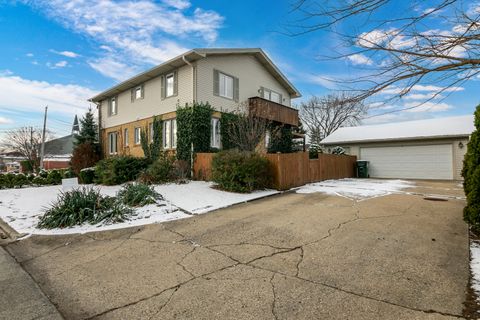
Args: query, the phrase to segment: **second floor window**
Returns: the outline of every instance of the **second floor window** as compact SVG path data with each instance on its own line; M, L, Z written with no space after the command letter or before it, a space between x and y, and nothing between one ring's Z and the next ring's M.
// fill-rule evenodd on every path
M109 100L109 115L116 115L117 113L117 97L114 97Z
M177 71L168 74L161 77L161 98L163 99L168 98L174 96L176 96L178 92L178 88Z
M282 96L281 94L277 92L266 88L262 88L263 94L263 98L280 104L282 103Z
M141 140L141 129L140 127L136 127L134 130L134 143L136 144L140 144Z
M219 73L219 95L226 98L233 99L233 77L226 75L222 73Z
M239 79L230 75L228 75L218 70L214 70L214 95L229 99L234 100L238 103L239 95Z

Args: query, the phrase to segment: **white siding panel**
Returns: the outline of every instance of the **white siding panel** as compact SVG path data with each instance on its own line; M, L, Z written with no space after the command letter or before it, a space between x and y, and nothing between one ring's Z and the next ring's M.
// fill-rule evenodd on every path
M454 178L452 144L440 144L436 145L410 146L374 147L360 148L360 159L370 161L369 169L370 177L383 178L433 179L444 179L449 180Z

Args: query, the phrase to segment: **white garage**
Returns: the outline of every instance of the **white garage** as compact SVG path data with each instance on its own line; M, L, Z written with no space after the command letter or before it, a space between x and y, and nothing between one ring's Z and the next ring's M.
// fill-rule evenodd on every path
M443 118L363 126L340 128L322 141L326 147L342 146L348 154L356 155L359 160L369 161L369 176L377 178L430 179L445 180L461 180L461 170L469 136L474 129L473 122L473 116L464 116Z
M371 177L395 178L428 179L436 179L453 180L453 144L438 144L436 145L402 146L382 147L372 147L360 148L361 159L369 161L369 173Z

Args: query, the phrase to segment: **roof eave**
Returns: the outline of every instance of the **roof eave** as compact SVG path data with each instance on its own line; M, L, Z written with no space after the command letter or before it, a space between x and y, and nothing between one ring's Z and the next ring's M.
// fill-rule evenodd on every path
M332 145L355 144L365 144L369 143L388 142L412 141L419 140L437 140L441 139L464 138L468 138L471 134L457 134L453 135L429 136L405 137L398 138L378 139L351 140L349 142L348 140L344 141L325 142L321 141L321 144L326 145Z

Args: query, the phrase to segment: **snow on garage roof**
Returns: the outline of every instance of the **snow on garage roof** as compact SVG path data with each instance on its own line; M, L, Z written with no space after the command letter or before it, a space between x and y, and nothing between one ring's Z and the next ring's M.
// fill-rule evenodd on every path
M354 142L358 143L367 142L391 140L407 140L424 139L469 136L474 130L473 115L468 115L464 116L460 116L410 121L372 125L368 125L353 127L341 127L321 141L324 144L337 144Z

